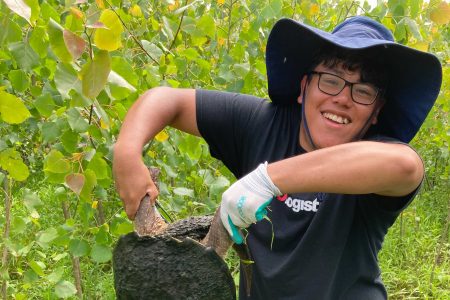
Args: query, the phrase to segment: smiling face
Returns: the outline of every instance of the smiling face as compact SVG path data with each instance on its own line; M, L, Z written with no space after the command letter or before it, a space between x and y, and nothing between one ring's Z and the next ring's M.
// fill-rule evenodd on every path
M306 97L305 114L308 126L313 142L318 149L346 143L353 141L364 134L371 125L377 123L377 116L382 106L380 99L371 105L363 105L354 102L351 97L351 87L347 86L336 96L329 95L319 90L318 85L319 75L311 75L309 82L306 75L302 78L301 85L301 93L298 98L298 102L302 104L303 94L306 90ZM323 64L320 64L313 70L317 72L325 72L337 75L352 83L361 82L361 75L359 70L350 70L343 68L342 63L332 67L327 67ZM314 150L314 146L310 142L307 136L304 121L302 119L300 131L300 144L305 150L310 151Z

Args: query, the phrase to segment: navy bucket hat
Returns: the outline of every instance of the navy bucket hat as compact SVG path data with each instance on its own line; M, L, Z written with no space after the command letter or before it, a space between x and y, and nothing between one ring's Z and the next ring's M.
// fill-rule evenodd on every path
M308 72L314 56L318 48L325 45L332 45L345 49L362 50L372 48L378 48L386 63L390 77L388 88L385 92L386 103L380 112L377 125L370 130L397 139L407 144L416 134L432 107L439 93L442 79L442 70L440 62L434 55L416 50L396 43L390 31L381 24L367 17L357 16L346 20L337 26L332 33L327 32L289 19L281 19L274 26L269 36L266 49L266 61L269 96L274 104L288 104L295 103L300 93L300 83L302 76Z

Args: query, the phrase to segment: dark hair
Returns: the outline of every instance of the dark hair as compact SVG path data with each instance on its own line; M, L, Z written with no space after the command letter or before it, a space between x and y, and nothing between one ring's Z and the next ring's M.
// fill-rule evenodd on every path
M321 64L329 68L335 67L341 63L344 69L351 71L359 70L361 74L361 81L373 84L383 91L387 89L389 81L389 74L387 65L379 48L360 49L356 50L339 48L333 45L327 44L323 44L317 51L314 56L310 69L311 71L320 64Z

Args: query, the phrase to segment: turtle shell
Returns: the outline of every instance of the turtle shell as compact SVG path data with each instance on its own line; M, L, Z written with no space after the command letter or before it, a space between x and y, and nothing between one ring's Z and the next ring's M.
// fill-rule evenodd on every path
M208 299L222 299L227 300L236 298L236 291L233 279L225 262L212 248L208 248L190 237L201 240L207 233L211 219L200 219L190 218L170 225L166 233L156 236L140 236L134 232L121 237L114 250L113 258L114 281L117 299Z

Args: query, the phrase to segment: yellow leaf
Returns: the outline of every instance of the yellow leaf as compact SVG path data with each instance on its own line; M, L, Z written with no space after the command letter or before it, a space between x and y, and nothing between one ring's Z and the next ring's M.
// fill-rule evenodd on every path
M217 0L217 1L219 5L223 5L225 2L225 0Z
M319 6L316 4L312 4L310 7L310 14L312 15L316 15L319 11Z
M172 11L178 8L179 4L179 2L180 1L176 0L174 3L169 5L168 7L169 11Z
M415 43L409 46L411 46L411 47L421 51L426 52L428 51L428 47L429 43L425 42L417 42Z
M83 153L72 153L72 159L75 161L80 161L83 157Z
M98 205L98 201L93 201L91 207L94 209L96 209Z
M156 157L156 153L154 151L150 150L147 152L147 155L154 159Z
M139 5L136 4L132 6L129 11L130 14L135 17L141 17L143 15L142 12L142 11Z
M162 142L167 140L169 136L165 131L162 131L158 133L155 137L155 138L157 141Z
M107 129L109 128L109 124L102 119L100 119L100 125L102 129Z
M98 8L103 9L105 9L105 5L103 0L95 0L96 4L97 4Z
M450 5L447 3L443 1L436 7L430 12L430 19L435 23L441 25L447 24L450 20Z
M84 15L82 11L81 12L78 8L74 7L71 7L70 10L71 14L76 18L79 19L83 19Z
M100 28L96 29L94 38L94 42L99 49L110 51L114 51L122 46L121 41L121 35L124 29L122 24L116 14L112 10L106 9L102 13L98 21L102 23L108 28Z
M218 44L219 46L223 46L225 42L225 39L223 38L219 38L218 40Z

